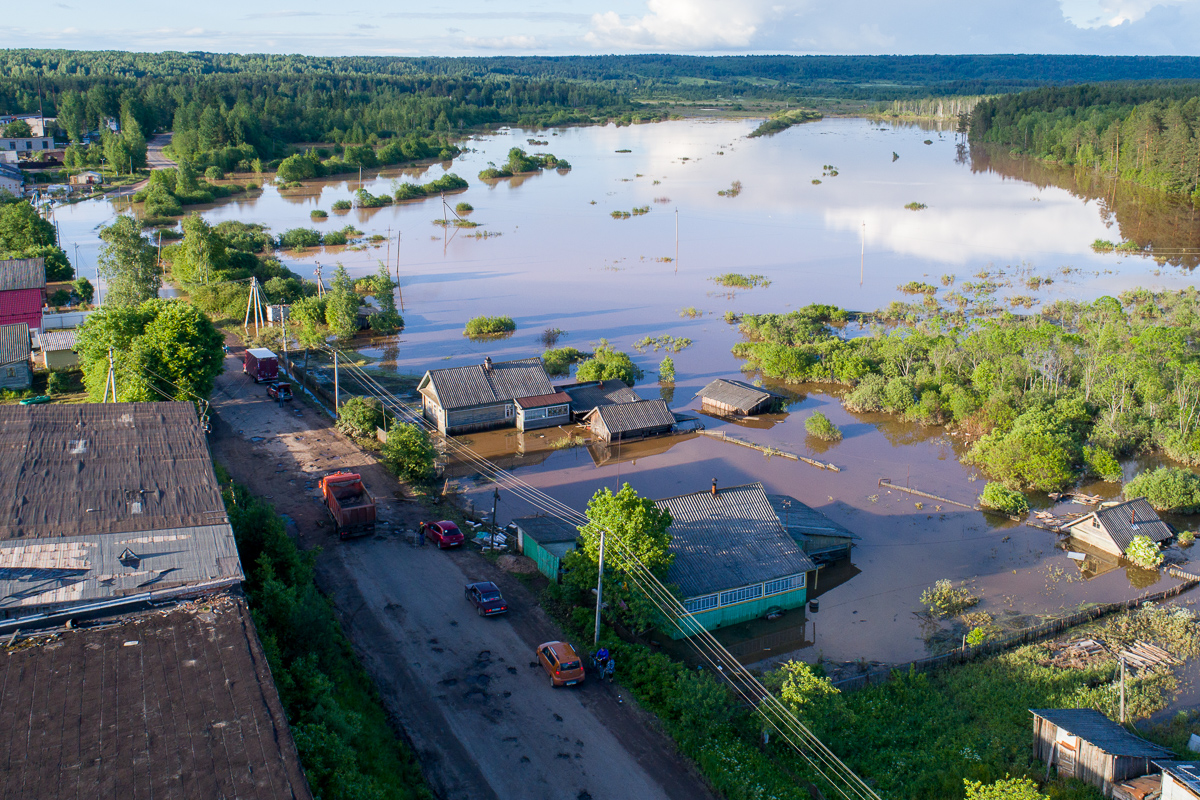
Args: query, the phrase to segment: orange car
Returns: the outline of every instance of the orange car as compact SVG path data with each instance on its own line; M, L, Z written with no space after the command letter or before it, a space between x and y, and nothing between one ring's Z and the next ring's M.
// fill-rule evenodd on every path
M570 644L563 642L555 641L540 645L537 649L538 660L548 675L552 687L575 685L582 682L585 674L584 668L581 660Z

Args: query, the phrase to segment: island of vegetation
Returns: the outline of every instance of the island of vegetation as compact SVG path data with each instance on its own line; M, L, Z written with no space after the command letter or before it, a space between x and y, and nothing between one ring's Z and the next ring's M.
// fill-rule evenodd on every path
M783 111L773 115L766 119L752 132L747 136L751 138L774 134L798 124L822 119L823 115L819 112L811 109L797 108Z
M495 180L511 177L515 175L537 172L548 168L562 170L569 170L572 166L564 159L559 159L551 154L528 154L520 148L514 147L508 152L508 159L503 166L497 168L493 163L489 162L489 166L479 173L479 179L484 180Z
M505 316L490 317L486 316L479 316L469 320L464 329L463 335L469 338L481 338L496 337L511 334L516 330L516 323L511 317Z

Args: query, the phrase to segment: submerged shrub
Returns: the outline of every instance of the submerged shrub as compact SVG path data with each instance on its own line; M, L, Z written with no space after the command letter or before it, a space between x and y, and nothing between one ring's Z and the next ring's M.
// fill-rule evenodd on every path
M1188 514L1200 511L1200 477L1186 469L1170 467L1163 467L1150 471L1142 472L1124 486L1124 491L1126 498L1144 497L1157 510Z
M989 481L980 497L980 506L1014 516L1027 513L1029 509L1027 498L1020 492L1009 489L999 483Z
M805 430L811 435L823 441L832 442L840 441L843 437L841 430L824 415L819 411L814 413L805 420Z
M491 336L506 333L510 333L516 330L516 323L511 317L505 316L491 317L481 316L469 320L462 334L469 337Z
M921 595L921 602L928 610L930 614L936 617L946 617L955 615L979 603L979 598L964 586L956 588L950 580L943 579L936 582L934 586L927 589Z
M1125 552L1125 557L1131 562L1140 567L1147 568L1155 568L1162 563L1164 557L1160 551L1158 544L1145 535L1138 535L1133 537Z

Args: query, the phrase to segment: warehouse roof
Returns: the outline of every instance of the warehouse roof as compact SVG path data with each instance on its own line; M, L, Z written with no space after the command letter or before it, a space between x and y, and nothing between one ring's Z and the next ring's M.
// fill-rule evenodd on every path
M0 473L6 477L0 488L0 541L110 533L164 531L228 523L213 470L209 449L193 405L180 402L20 405L0 406Z
M755 407L768 399L781 397L780 395L742 381L725 379L716 379L711 382L702 390L698 394L704 399L739 409L743 413L748 413Z
M1147 741L1129 732L1123 727L1095 709L1030 709L1031 713L1084 740L1110 755L1131 757L1170 758L1175 754L1169 749Z
M564 542L573 542L579 537L579 531L577 527L555 517L541 516L533 516L514 519L513 523L521 530L524 535L541 545Z
M799 545L782 527L760 482L717 490L716 494L705 491L654 501L658 507L670 511L672 518L670 552L676 556L668 572L668 580L679 586L684 597L688 598L777 579L814 570L816 566Z
M45 262L44 258L0 260L0 291L28 289L41 289L46 286L45 267Z
M598 415L607 430L611 435L631 433L659 427L675 425L675 418L665 401L660 399L623 403L596 406L584 419L592 419L594 415Z
M50 352L74 350L76 343L76 329L56 329L39 332L38 339L41 350Z
M0 326L0 365L9 365L28 360L31 352L29 327L26 322Z
M1143 498L1137 498L1126 502L1100 509L1069 524L1067 530L1097 522L1119 548L1122 553L1126 550L1134 537L1140 535L1146 536L1155 542L1161 542L1171 538L1175 534L1168 524L1162 521L1148 501Z
M618 379L607 380L560 386L559 388L571 396L571 411L576 412L587 412L599 406L620 403L630 403L639 401L641 397L624 382Z
M167 611L154 611L117 624L71 630L18 642L0 662L0 684L5 687L0 712L0 796L33 798L154 796L160 800L206 797L243 798L250 800L307 800L311 797L281 703L245 602L224 597Z
M439 405L445 409L464 408L556 393L550 383L541 360L537 357L494 363L489 360L482 365L471 365L427 371L419 386L421 392L431 391Z

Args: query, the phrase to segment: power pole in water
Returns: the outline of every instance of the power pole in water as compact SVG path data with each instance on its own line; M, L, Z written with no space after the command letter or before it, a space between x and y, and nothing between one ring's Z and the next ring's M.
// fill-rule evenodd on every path
M675 272L677 275L679 260L679 214L677 206L675 212L676 231L675 266Z

